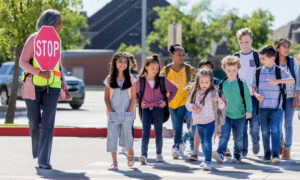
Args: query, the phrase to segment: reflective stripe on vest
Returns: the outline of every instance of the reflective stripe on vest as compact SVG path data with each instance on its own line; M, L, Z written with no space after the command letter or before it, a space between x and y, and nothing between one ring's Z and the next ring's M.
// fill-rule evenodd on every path
M48 85L53 88L61 88L61 73L59 65L59 63L57 63L53 72L51 72L50 79L48 80L40 76L34 75L32 80L34 85L39 86L46 86ZM33 62L33 66L35 69L39 69L39 66L34 57Z

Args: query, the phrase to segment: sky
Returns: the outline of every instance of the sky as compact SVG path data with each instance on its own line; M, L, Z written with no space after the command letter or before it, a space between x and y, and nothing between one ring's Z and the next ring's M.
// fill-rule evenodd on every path
M224 12L234 8L238 10L238 15L248 15L250 16L253 11L259 8L267 9L274 15L274 20L272 29L276 29L283 25L287 24L287 23L296 19L300 14L300 0L212 0L212 7L216 9L224 11ZM83 11L86 11L89 18L92 15L112 0L83 0ZM187 11L195 4L202 0L189 0L187 6L182 11ZM167 0L169 3L173 4L178 0Z

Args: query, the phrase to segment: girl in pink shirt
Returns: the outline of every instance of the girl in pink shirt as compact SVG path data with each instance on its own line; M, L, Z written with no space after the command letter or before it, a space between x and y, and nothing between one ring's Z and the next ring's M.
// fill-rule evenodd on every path
M199 136L201 140L201 144L203 152L205 156L205 160L199 165L205 170L210 170L211 168L210 163L211 165L212 149L212 137L214 133L216 116L213 106L213 102L217 102L219 110L225 108L225 104L222 99L218 97L218 95L215 90L213 75L212 71L204 68L200 70L197 74L195 82L192 83L190 88L191 90L191 95L186 105L188 111L192 112L192 119L191 123L193 130L197 130ZM194 155L197 156L197 154Z

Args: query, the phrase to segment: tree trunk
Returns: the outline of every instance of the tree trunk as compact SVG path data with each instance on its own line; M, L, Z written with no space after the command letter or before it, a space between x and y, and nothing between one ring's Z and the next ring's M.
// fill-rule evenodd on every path
M8 109L7 108L5 123L8 124L13 124L14 122L14 118L16 106L17 94L18 90L19 76L19 71L20 69L19 64L19 60L22 50L23 47L18 47L16 53L16 58L15 62L14 69L13 79L12 88L9 98Z

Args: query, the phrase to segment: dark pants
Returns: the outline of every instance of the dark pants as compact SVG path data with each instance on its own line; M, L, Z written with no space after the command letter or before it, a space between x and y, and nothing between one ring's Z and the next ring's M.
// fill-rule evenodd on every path
M48 93L46 87L35 87L36 100L31 100L27 99L25 100L27 108L27 116L29 120L29 125L30 133L32 141L32 149L33 157L38 159L38 165L49 166L50 164L50 159L52 146L55 118L57 105L60 89L56 88L49 88Z
M231 128L233 133L234 147L234 157L236 158L240 158L243 146L243 127L245 123L245 118L236 119L232 119L228 117L226 117L226 121L224 125L221 128L221 134L219 142L219 144L217 152L224 155L226 151L229 139L230 139L231 130Z
M243 151L248 153L248 123L250 126L250 131L251 139L253 144L259 143L259 139L260 125L259 115L257 115L257 106L258 102L254 95L253 97L252 95L252 118L250 119L246 119L245 122L243 133Z
M149 108L143 109L142 112L143 133L142 138L142 148L141 146L142 156L143 156L147 157L148 147L151 129L151 124L153 119L153 121L155 134L156 146L156 154L161 154L162 152L163 141L162 134L163 123L164 115L164 109L162 108L154 107L153 110L149 110Z

